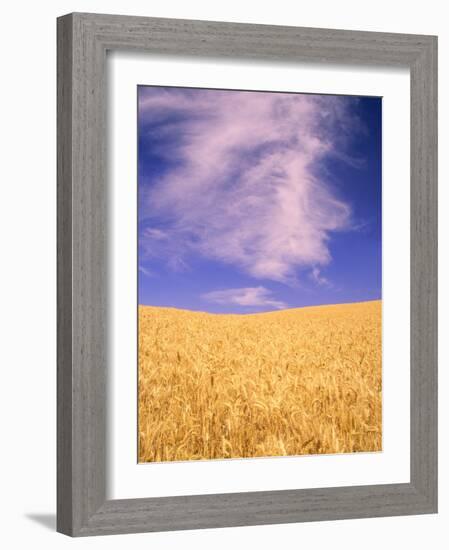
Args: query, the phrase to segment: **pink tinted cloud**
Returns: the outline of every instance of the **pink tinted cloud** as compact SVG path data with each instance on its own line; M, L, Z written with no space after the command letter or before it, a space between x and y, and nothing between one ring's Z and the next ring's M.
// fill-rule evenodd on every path
M228 305L235 305L249 307L265 307L277 309L284 309L288 305L281 301L274 299L271 291L261 286L256 287L252 287L233 289L217 290L206 293L201 296L204 300L214 303Z
M144 120L167 121L158 128L168 139L173 138L173 145L158 152L176 163L165 175L148 185L143 212L147 211L149 228L143 234L143 247L149 255L167 255L188 263L188 255L193 253L234 266L254 278L290 283L295 280L298 269L318 269L331 261L328 240L332 232L348 229L352 223L350 206L336 196L320 164L329 155L343 154L342 143L351 131L351 119L346 101L337 97L290 94L147 88L141 96L139 111ZM161 219L165 220L163 231L156 225Z

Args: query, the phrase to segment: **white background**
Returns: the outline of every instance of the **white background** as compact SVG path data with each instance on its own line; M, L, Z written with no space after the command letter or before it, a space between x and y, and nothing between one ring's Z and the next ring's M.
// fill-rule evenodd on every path
M110 211L112 234L110 271L113 275L111 289L112 316L108 403L110 439L108 449L110 479L108 485L109 498L128 498L341 486L350 485L410 482L409 412L410 408L409 361L410 337L410 228L410 173L409 70L364 66L362 79L360 68L302 64L285 64L281 67L269 63L168 59L155 56L137 56L122 52L112 54L108 60L109 111L108 115L110 134L108 153L111 195ZM383 279L382 283L383 367L383 452L334 455L148 464L136 464L137 434L137 369L131 366L137 362L136 284L137 280L136 191L137 83L203 87L269 90L275 81L276 90L382 96L383 167Z
M400 32L440 34L440 182L448 181L447 151L449 146L447 125L449 86L448 65L449 43L443 2L395 2L380 0L374 3L324 0L307 4L281 0L270 2L231 0L224 2L169 0L157 3L132 0L112 2L89 0L72 2L61 0L42 3L22 2L9 3L2 9L0 113L2 140L0 223L2 269L0 291L3 378L0 405L2 451L0 455L2 543L6 548L38 547L53 548L121 548L124 544L136 548L247 548L271 548L275 545L349 549L391 547L399 542L406 548L445 548L447 544L447 524L449 519L447 422L449 415L449 378L445 367L449 360L446 332L448 325L448 290L443 281L448 279L448 249L445 239L449 225L448 216L441 215L440 232L440 313L440 514L435 516L374 519L293 525L254 527L71 540L54 532L55 490L55 159L55 17L69 11L89 11L158 16ZM448 197L448 186L440 185L440 212L444 215Z

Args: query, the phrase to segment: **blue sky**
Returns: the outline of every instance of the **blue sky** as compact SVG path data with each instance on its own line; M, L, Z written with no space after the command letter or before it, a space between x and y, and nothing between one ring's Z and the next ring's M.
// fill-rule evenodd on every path
M139 304L223 313L248 313L312 305L372 300L381 298L381 98L138 86L138 190Z

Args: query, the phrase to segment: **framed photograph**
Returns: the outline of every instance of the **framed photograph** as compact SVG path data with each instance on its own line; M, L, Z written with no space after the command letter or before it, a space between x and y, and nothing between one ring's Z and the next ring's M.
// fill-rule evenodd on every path
M73 536L205 528L432 513L437 512L437 38L432 36L395 34L74 13L58 20L58 531Z

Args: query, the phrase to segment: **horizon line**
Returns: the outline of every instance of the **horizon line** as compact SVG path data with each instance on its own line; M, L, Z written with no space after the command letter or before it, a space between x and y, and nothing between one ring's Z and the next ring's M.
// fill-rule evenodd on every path
M250 312L251 313L246 312L220 313L194 309L185 308L181 308L174 306L162 306L147 304L138 304L138 308L168 309L193 313L199 313L211 315L237 315L241 316L246 315L254 315L283 312L297 310L334 306L352 305L359 304L364 304L374 302L382 302L382 297L373 299L348 302L335 302L323 304L308 305L266 310L262 311Z

